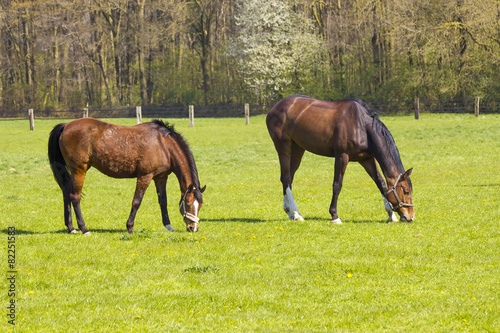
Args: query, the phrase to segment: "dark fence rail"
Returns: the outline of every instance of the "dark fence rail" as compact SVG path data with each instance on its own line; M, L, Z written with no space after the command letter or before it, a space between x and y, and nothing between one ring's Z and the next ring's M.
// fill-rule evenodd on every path
M381 115L404 115L422 113L440 113L485 114L500 113L500 98L469 98L465 99L445 100L418 100L386 101L365 101L368 107L375 110ZM194 106L194 113L196 118L219 117L245 117L245 105L237 105L235 106ZM147 118L189 118L189 106L172 107L160 106L142 107L142 117ZM87 113L89 117L100 118L135 118L138 112L134 106L129 108L111 109L88 109ZM35 110L35 118L56 118L75 119L83 117L86 109L79 110L59 111L52 111L48 110L42 111ZM273 105L249 105L249 113L251 116L265 114L271 109ZM24 111L0 111L0 118L29 118L28 110Z

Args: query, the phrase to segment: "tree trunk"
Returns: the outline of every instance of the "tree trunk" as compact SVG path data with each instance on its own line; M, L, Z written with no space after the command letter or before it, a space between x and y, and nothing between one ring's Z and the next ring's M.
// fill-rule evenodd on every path
M143 43L144 41L144 23L145 0L137 0L138 10L138 18L136 36L137 55L139 71L139 80L141 101L143 106L149 105L147 95L147 79L145 65L145 48Z

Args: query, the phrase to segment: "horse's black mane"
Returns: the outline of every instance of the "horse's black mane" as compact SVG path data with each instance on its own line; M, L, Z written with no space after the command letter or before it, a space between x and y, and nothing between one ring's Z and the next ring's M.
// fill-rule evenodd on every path
M193 184L196 188L200 189L200 185L197 168L194 159L194 157L188 144L184 138L175 130L174 125L168 123L158 119L151 120L151 122L157 125L157 129L162 132L167 131L166 133L172 136L186 156L190 170L191 170L191 176L193 180ZM201 191L195 191L195 199L202 203Z
M405 172L398 149L395 143L393 136L383 122L379 118L379 114L376 110L371 109L362 101L358 99L351 99L360 105L364 109L367 114L372 120L372 128L376 134L383 138L386 143L387 150L396 164L399 172L404 173Z

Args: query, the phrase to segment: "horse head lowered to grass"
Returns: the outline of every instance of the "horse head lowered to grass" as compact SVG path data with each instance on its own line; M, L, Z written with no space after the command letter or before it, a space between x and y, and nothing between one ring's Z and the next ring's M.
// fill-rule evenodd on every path
M129 233L133 232L134 220L146 190L152 180L155 182L163 223L168 230L173 231L168 214L166 186L168 176L173 172L178 177L181 193L179 209L188 231L198 231L199 211L203 203L202 194L207 186L201 188L193 155L183 137L170 125L159 120L132 126L121 126L91 118L83 118L64 124L57 124L50 134L48 148L49 161L55 178L63 193L64 203L64 219L69 233L76 233L72 223L71 206L73 206L78 226L83 234L90 234L85 225L80 206L81 195L86 172L92 167L113 178L138 178L131 211L126 226Z
M299 166L305 150L320 155L335 158L333 190L330 212L333 224L342 224L337 212L337 202L348 161L356 161L360 163L375 182L384 199L385 208L389 216L388 221L398 221L394 212L398 213L402 221L411 222L414 218L414 209L412 201L412 185L409 177L413 169L405 171L399 153L392 136L386 126L359 100L353 99L330 102L299 95L292 95L278 102L269 112L266 119L268 130L279 156L284 199L284 209L290 219L303 220L292 194L292 184L295 173ZM378 170L377 162L386 178L387 186Z

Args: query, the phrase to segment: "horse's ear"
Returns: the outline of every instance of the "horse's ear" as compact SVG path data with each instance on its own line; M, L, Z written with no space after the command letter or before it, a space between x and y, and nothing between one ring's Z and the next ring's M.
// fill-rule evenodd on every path
M206 189L206 184L204 187L200 189L200 192L203 193Z
M404 172L403 179L404 179L410 176L412 172L413 168L408 169L405 173Z

